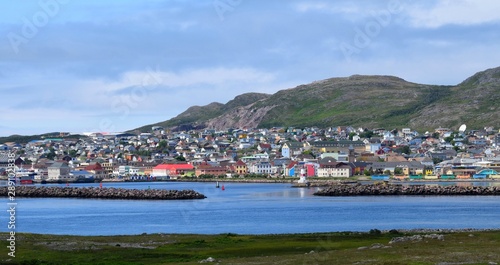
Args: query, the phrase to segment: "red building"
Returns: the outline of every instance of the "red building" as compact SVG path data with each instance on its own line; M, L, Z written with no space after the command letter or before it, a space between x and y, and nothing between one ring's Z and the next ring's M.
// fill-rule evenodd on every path
M152 171L152 175L156 177L164 177L168 176L176 178L177 177L182 176L189 175L193 174L195 170L193 166L190 164L184 163L186 164L161 164L154 167Z
M226 172L227 172L226 167L220 166L213 166L205 162L196 167L196 168L195 172L196 176L205 175L212 175L216 176L223 175L225 176Z
M84 170L85 170L91 173L95 176L96 179L103 179L107 176L106 175L104 168L103 168L100 163L96 162L85 167Z

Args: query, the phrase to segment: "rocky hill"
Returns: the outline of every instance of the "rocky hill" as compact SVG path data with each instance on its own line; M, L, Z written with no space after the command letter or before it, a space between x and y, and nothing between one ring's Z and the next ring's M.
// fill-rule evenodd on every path
M143 131L148 130L154 125L158 125L174 129L206 128L207 127L216 129L250 127L295 126L317 126L322 127L340 125L347 125L369 127L406 127L430 129L442 126L456 128L465 122L472 128L478 128L500 124L500 108L496 104L500 96L500 67L477 73L456 86L427 85L408 82L400 78L391 76L366 76L356 75L344 78L332 78L279 91L273 95L253 93L243 94L225 104L214 103L204 106L194 106L172 119L159 123L138 128Z

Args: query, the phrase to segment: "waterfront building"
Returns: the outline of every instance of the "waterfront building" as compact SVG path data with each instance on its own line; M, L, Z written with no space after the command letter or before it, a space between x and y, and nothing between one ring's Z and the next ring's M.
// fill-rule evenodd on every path
M63 162L56 162L54 163L48 167L48 176L47 180L50 181L73 181L74 179L75 178L70 175L70 171L71 169L68 164L69 163Z

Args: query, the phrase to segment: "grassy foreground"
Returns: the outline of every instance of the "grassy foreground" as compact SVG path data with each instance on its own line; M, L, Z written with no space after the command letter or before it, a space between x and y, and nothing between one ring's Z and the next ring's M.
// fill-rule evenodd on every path
M356 233L350 232L305 234L263 235L241 235L231 234L209 235L149 234L130 236L70 236L27 234L16 234L16 250L14 259L8 255L8 234L1 233L3 254L1 253L0 264L197 264L211 256L217 261L207 264L496 264L500 264L500 231L485 231L442 233L444 240L429 238L389 244L390 240L395 237L411 236L420 233L392 233Z

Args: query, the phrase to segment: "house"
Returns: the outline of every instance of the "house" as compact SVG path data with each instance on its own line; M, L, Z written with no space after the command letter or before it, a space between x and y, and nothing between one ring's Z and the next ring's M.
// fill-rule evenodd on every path
M298 173L298 171L296 171L296 166L299 163L296 161L292 161L291 163L286 166L284 171L284 175L292 177L294 177L296 176L296 172Z
M195 173L195 168L190 164L185 163L181 164L161 164L154 167L151 174L157 178L160 177L165 177L176 178L180 176L182 176L191 175Z
M268 175L272 173L272 167L271 163L262 161L260 162L258 162L251 165L249 170L251 174L252 173L257 174L261 174Z
M364 170L370 166L371 164L372 163L362 162L354 162L350 163L350 165L353 170L353 175L362 175L364 174Z
M103 167L104 173L107 177L108 176L112 174L114 167L114 165L117 163L114 163L113 159L108 159L110 160L104 161L101 165L102 169Z
M239 160L234 164L235 172L236 174L243 175L248 173L248 169L247 165L241 160Z
M70 173L71 169L68 164L69 163L63 162L56 162L54 163L48 167L48 176L47 180L50 181L75 181L74 177L70 176Z
M226 171L226 167L220 166L215 166L211 165L206 162L203 163L196 167L195 172L196 176L205 175L213 175L215 176L226 175L227 169Z
M316 163L312 163L308 162L310 163L305 163L304 165L306 177L313 177L317 175L317 168L320 166Z
M258 151L263 152L269 152L271 149L271 144L263 143L259 143L258 148L257 146Z
M96 162L94 163L92 163L84 168L85 171L87 171L93 175L95 179L103 179L107 176L106 172L100 163Z
M137 175L139 171L139 170L137 167L129 165L120 165L118 168L118 174L121 176L128 176Z
M408 160L403 156L402 155L395 153L387 153L385 157L385 162L405 162Z
M351 167L347 164L342 162L338 162L331 158L326 158L320 161L318 170L317 175L319 177L343 177L347 178L351 176L352 175L352 171Z
M403 162L373 162L371 166L372 170L376 173L379 174L385 173L383 172L390 171L393 175L396 168L400 168L403 170L403 174L407 175L410 174L415 174L418 172L423 172L425 167L422 163L415 161L407 161Z
M287 142L283 144L282 149L282 156L285 157L290 158L296 156L300 154L304 151L304 144L301 142Z
M366 139L364 140L365 146L365 150L366 152L375 153L380 149L381 149L381 142L379 138L373 138L371 139Z

